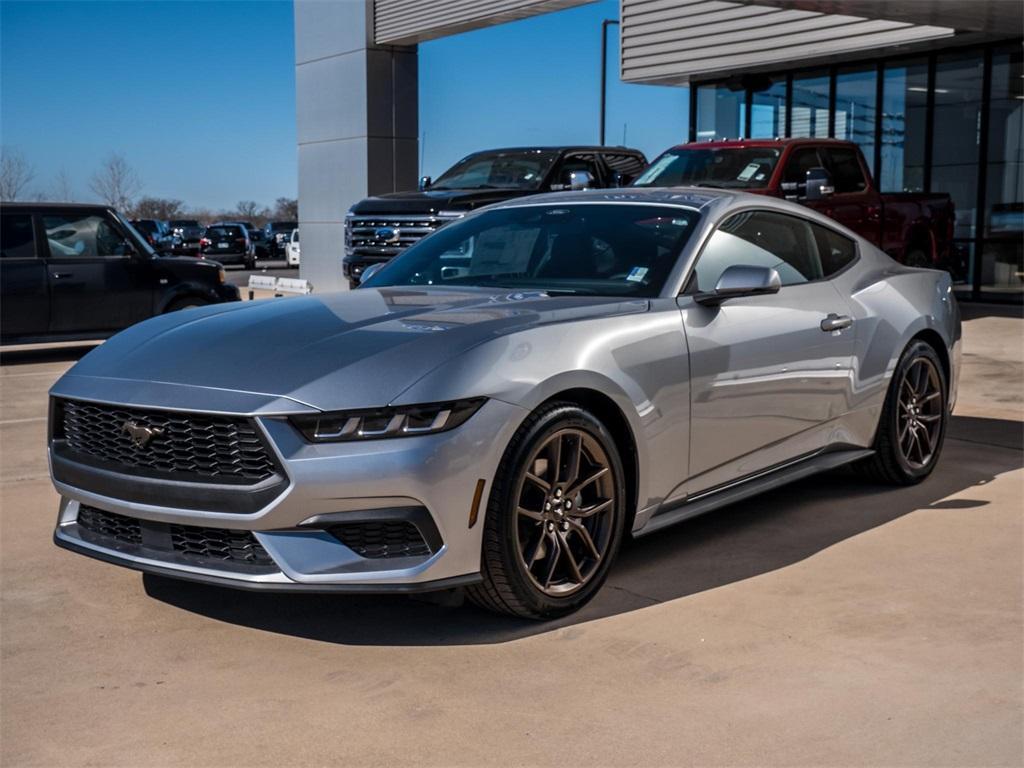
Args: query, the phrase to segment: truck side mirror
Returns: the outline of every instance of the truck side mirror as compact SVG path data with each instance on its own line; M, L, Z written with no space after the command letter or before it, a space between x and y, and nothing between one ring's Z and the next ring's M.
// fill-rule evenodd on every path
M432 178L427 175L420 177L418 187L421 192L429 188L432 182Z
M593 176L586 170L575 170L570 172L569 177L569 188L572 190L583 190L591 188L594 182Z
M830 174L825 168L819 167L816 167L806 170L805 199L809 201L813 201L825 199L834 194L834 187Z

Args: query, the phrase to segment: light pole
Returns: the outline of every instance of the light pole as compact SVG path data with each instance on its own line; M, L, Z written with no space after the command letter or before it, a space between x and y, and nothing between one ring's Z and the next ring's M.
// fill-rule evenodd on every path
M600 99L600 115L599 144L603 146L605 142L606 102L607 76L607 30L610 25L619 25L620 21L612 19L605 19L602 21L601 34L601 75L600 80L601 84Z

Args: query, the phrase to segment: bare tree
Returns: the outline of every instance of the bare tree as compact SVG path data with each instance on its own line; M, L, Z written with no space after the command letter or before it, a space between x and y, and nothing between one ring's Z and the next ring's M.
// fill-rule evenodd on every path
M294 221L298 221L298 201L294 199L282 197L275 200L275 205L274 216L279 220Z
M35 176L34 170L19 150L4 146L0 148L0 200L11 201L17 200L19 196Z
M237 205L237 213L239 218L248 221L254 220L258 216L260 209L259 205L254 201L246 200L244 201L240 201Z
M54 202L71 202L74 198L73 188L70 177L65 168L62 167L55 176L52 189L51 197Z
M184 203L180 200L147 196L140 199L134 209L134 217L142 219L156 219L167 220L184 218Z
M141 182L135 170L130 166L122 155L113 152L104 162L97 173L93 175L90 184L92 191L99 196L101 200L117 210L128 212L135 197L141 189Z

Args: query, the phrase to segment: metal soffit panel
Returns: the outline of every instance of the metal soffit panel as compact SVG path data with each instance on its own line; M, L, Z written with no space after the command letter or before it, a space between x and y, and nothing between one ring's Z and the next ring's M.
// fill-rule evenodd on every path
M627 81L682 83L694 76L755 69L846 53L927 41L955 35L954 28L914 24L910 22L822 12L809 9L713 0L624 0L622 6L622 78Z
M499 24L593 2L595 0L374 0L374 40L379 45L407 45L475 29Z

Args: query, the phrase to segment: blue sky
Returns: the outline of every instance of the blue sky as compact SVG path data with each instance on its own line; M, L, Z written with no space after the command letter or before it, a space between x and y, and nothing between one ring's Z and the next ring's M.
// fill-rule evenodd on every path
M294 45L292 7L289 1L227 2L61 2L2 0L0 7L0 140L21 151L36 169L32 190L46 193L64 168L79 199L91 199L87 181L106 156L118 151L137 169L145 194L183 199L191 206L229 208L245 198L269 205L279 196L296 196ZM523 144L596 143L598 138L600 21L618 16L618 0L604 2L421 44L420 48L420 127L424 173L435 176L468 152L494 146ZM626 142L652 155L685 137L687 101L686 89L623 85L618 79L617 27L610 30L608 143L621 143L625 124Z

